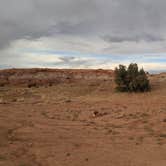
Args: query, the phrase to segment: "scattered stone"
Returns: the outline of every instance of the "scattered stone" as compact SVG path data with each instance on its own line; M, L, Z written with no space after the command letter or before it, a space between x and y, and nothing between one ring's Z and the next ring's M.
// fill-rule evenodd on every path
M13 141L9 141L9 144L13 144Z
M5 99L0 98L0 104L7 104L6 100L5 102L4 100Z
M95 117L99 115L99 112L98 111L94 111L93 113L93 117Z
M56 118L52 115L50 115L49 117L50 119L54 119Z
M31 113L30 115L29 113L28 117L32 117Z
M166 122L166 119L164 119L163 122Z
M107 115L107 113L106 112L102 113L98 112L99 111L94 111L92 116L95 117L97 117Z
M66 102L67 103L73 102L69 99L64 101Z
M17 101L18 102L24 102L24 98L22 96L21 98L17 98L16 102Z
M166 138L166 134L160 134L159 137L164 138Z
M69 153L67 153L66 156L68 156L68 157L72 155Z
M33 143L28 143L28 146L31 147L33 146Z
M0 99L0 104L2 104L3 103L3 99L1 97Z

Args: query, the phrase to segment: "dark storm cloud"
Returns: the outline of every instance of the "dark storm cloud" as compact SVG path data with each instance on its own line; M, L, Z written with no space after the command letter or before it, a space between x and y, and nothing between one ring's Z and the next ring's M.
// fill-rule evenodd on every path
M85 20L87 20L90 15L92 10L95 5L87 0L68 0L70 1L63 0L59 1L59 0L15 0L9 1L11 0L0 0L0 47L2 47L17 39L30 38L37 38L45 36L52 35L59 33L63 34L70 33L74 30L79 32L79 24Z
M165 39L159 36L152 35L150 34L134 35L129 34L129 35L124 36L120 36L117 34L118 35L110 36L111 35L100 37L105 41L111 43L111 42L115 43L126 42L124 41L131 42L137 42L142 41L149 42L164 41Z
M165 39L166 33L166 1L162 0L11 0L0 0L0 47L2 48L5 46L18 39L22 39L26 38L33 39L48 36L69 35L82 37L91 36L107 36L103 39L110 42L134 41L138 42L141 40L148 41L161 41Z

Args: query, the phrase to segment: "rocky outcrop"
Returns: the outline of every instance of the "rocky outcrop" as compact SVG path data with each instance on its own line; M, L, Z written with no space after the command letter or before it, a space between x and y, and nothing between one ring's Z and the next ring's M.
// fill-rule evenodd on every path
M112 80L113 78L113 71L111 70L104 70L100 69L96 70L86 70L76 69L78 70L70 69L10 69L6 70L0 70L0 86L7 85L5 84L14 85L25 85L29 86L46 85L51 85L59 83L76 81L85 80Z

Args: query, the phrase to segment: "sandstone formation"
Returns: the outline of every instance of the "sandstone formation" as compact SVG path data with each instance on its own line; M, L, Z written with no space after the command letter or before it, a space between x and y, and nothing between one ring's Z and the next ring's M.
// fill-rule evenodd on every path
M112 80L113 76L113 71L111 70L104 70L100 69L96 70L86 70L76 69L78 70L72 69L9 69L7 70L1 70L0 73L0 85L3 86L7 84L10 85L26 85L30 86L47 85L51 85L59 83L70 82L82 80L88 81L93 80Z

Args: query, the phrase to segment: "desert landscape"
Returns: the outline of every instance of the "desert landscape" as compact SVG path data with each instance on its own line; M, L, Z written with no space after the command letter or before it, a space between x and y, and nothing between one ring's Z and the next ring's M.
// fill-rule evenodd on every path
M152 87L151 92L141 93L120 93L115 91L114 74L113 70L68 70L34 69L10 69L10 70L0 70L0 166L165 166L166 164L166 73L157 74L148 76Z
M0 126L0 166L166 166L166 0L40 0L0 0Z

